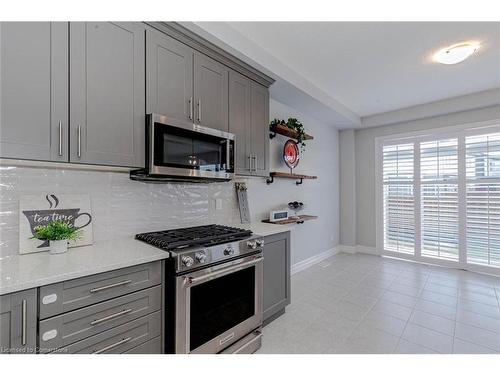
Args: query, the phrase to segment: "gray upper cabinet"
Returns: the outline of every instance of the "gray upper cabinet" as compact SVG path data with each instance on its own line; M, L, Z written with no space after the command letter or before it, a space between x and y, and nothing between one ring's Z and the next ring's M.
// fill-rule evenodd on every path
M195 52L194 57L194 89L195 121L196 123L207 127L221 130L227 132L229 128L228 123L228 83L229 69L225 66L210 58L200 53Z
M138 23L88 22L70 23L70 162L119 166L140 167L144 165L145 99L145 28Z
M242 75L236 72L231 70L229 76L229 132L236 134L235 147L235 173L243 175L247 175L251 174L250 166L251 152L251 81Z
M166 35L148 30L146 34L146 90L147 113L156 113L161 114L179 121L187 121L193 124L194 114L193 91L193 50L187 46Z
M0 157L22 159L68 161L67 133L68 121L67 105L68 101L68 23L59 22L0 22Z
M236 134L235 157L235 170L237 174L244 175L252 175L265 177L269 175L269 132L268 128L269 120L269 94L267 88L256 83L236 72L230 70L229 89L229 132Z
M277 316L284 312L285 307L290 304L291 298L290 271L290 232L285 232L265 237L265 243L263 252L264 258L264 273L263 277L264 281L263 294L263 319L265 324Z
M5 353L21 354L22 353L31 354L35 353L36 347L37 311L37 289L29 289L21 292L0 296L0 354Z
M256 83L252 82L251 93L251 142L253 162L252 165L252 170L254 175L265 177L269 176L269 92L267 88Z

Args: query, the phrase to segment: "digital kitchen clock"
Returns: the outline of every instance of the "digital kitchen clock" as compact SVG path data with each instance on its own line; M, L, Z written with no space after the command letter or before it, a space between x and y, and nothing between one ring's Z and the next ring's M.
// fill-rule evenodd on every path
M287 210L284 210L280 211L271 211L270 213L269 220L270 222L274 222L278 221L287 220L289 216Z

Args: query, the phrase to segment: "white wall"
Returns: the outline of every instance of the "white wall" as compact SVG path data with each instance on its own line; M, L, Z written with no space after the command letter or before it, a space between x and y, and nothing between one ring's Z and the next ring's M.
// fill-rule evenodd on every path
M384 126L376 127L355 131L355 170L356 192L355 200L356 210L356 244L361 246L376 247L376 223L375 200L375 138L382 136L421 130L464 124L495 119L500 119L500 106L492 107L462 112L414 121L407 122ZM342 168L350 168L343 162ZM345 212L342 212L340 217L344 218ZM341 196L341 200L344 200L344 196Z
M339 145L340 155L340 195L342 198L340 201L340 243L343 245L352 246L356 246L356 185L355 164L356 160L355 139L355 131L352 129L339 132L340 143Z
M131 236L140 232L214 223L238 225L239 219L235 189L233 182L210 184L149 184L131 181L126 173L18 167L2 164L0 170L0 259L17 254L19 245L19 197L26 194L69 193L90 194L94 223L94 241L102 241ZM273 185L266 185L265 179L259 178L242 179L248 182L250 205L253 220L260 220L267 217L269 211L286 205L291 199L305 202L305 212L320 215L319 220L308 222L298 227L292 236L292 264L338 245L338 133L336 129L311 119L278 102L271 101L271 117L296 117L302 120L307 128L316 138L308 143L308 147L299 164L298 171L318 175L320 180L305 181L303 185L297 187L293 180L277 180ZM279 136L271 141L271 170L285 169L280 155L285 138ZM215 198L223 199L222 210L215 210Z
M338 131L330 125L324 124L281 103L271 99L270 110L270 119L296 117L303 123L307 132L314 136L314 139L306 142L306 148L295 171L297 173L317 175L318 180L304 180L302 185L296 186L295 180L283 179L275 179L274 184L266 185L264 179L249 179L249 195L252 216L256 220L267 218L270 210L285 208L288 202L297 200L304 203L304 214L318 215L319 219L296 226L292 234L292 264L296 263L335 247L339 242L339 150ZM270 155L270 163L271 171L289 171L282 159L282 151L284 143L288 138L278 135L271 140Z

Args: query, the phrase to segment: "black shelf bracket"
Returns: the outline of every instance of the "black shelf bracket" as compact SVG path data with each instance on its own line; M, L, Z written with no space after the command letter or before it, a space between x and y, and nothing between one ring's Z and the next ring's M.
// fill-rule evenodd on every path
M296 181L296 185L301 185L303 183L303 179L301 177L300 180Z
M270 176L270 177L266 179L266 184L268 184L268 185L274 182L274 176Z

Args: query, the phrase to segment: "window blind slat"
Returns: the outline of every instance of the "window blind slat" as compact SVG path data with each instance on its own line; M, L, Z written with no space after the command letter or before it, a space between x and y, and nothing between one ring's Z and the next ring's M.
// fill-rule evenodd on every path
M459 240L458 219L458 138L448 139L424 142L420 143L421 206L421 255L427 257L442 258L458 262L458 244Z
M383 162L384 202L383 212L384 220L384 249L404 253L414 254L414 233L415 229L414 220L414 190L413 185L414 173L413 169L414 157L413 144L402 144L398 145L384 146L383 151Z

